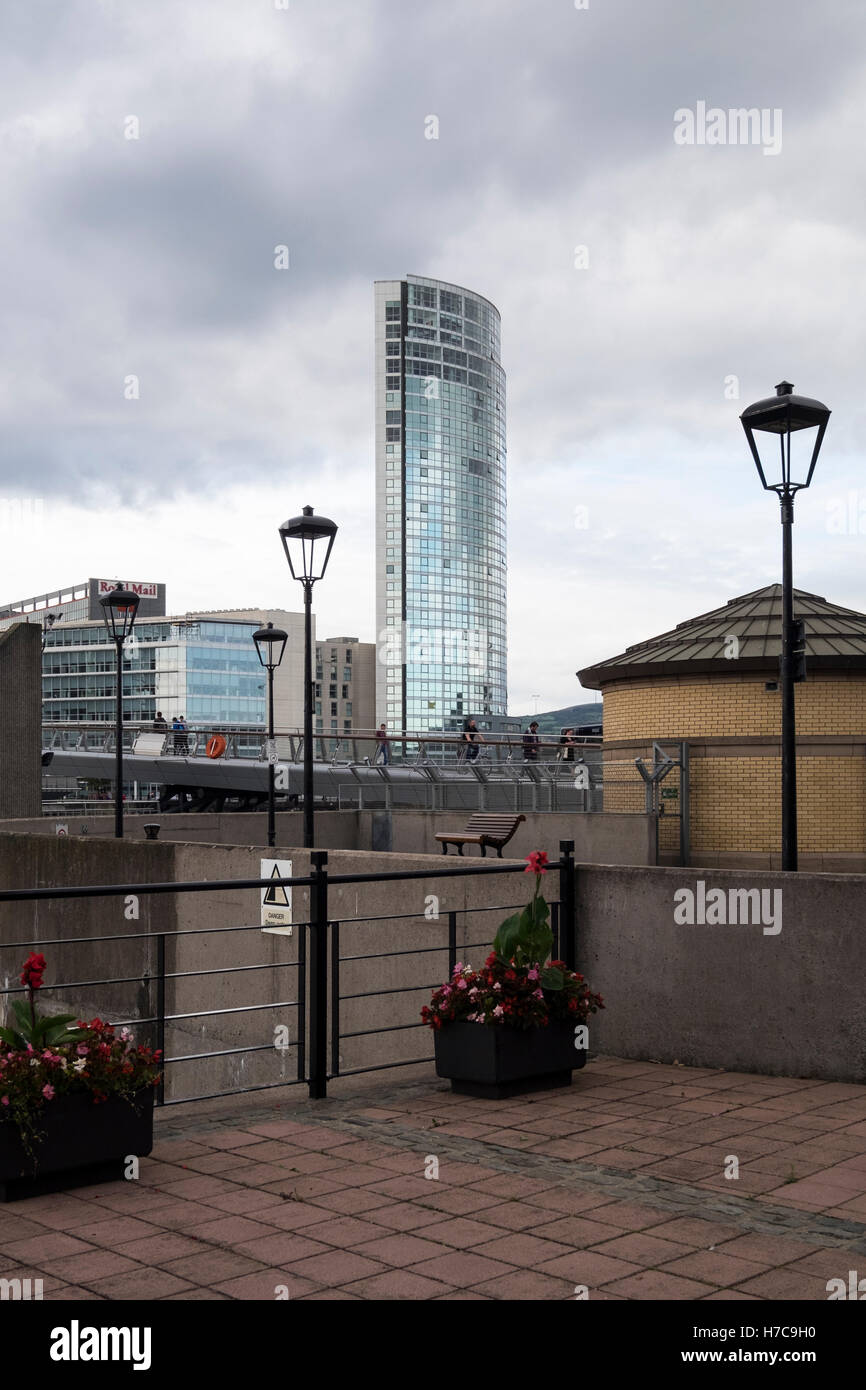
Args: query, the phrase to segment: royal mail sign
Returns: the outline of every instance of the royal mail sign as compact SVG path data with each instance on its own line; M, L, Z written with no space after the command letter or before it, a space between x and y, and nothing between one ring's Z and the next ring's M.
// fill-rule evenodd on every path
M158 594L158 585L154 583L134 581L125 581L115 580L111 581L99 579L97 583L97 595L101 596L114 591L119 583L126 589L143 598L156 598Z

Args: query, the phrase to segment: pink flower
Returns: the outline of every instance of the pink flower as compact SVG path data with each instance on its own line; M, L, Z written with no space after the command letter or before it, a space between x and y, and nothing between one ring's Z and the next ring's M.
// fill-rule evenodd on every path
M544 998L543 991L540 989L536 989L533 994L533 998L542 999Z
M477 998L479 992L477 987L473 986L469 991L469 997L473 999Z
M463 968L463 962L459 962L454 966L453 974L456 975L462 972Z
M55 1094L54 1089L50 1084L46 1084L42 1089L42 1094L49 1100L53 1099Z
M537 980L539 977L539 973L537 968L533 967L527 973L527 978L530 980Z
M458 982L458 989L466 990L468 987L465 980L461 978Z
M493 986L494 991L501 991L501 985L499 982L495 982Z
M76 1049L77 1055L84 1056L88 1054L89 1050L83 1043L79 1043Z
M493 1011L493 1016L498 1018L503 1017L504 1011L501 1005L497 1005Z
M8 1107L10 1103L9 1098L6 1094L0 1100L1 1104Z

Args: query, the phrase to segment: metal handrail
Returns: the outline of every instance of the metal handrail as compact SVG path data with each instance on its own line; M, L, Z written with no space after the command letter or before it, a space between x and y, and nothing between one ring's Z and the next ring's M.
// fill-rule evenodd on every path
M0 951L58 944L75 946L110 940L145 940L156 944L156 970L137 975L58 983L47 988L58 991L120 983L138 983L155 990L156 1011L146 1017L119 1021L133 1025L155 1025L158 1047L164 1052L166 1023L264 1011L276 1008L297 1008L298 1030L296 1042L278 1050L296 1049L297 1075L291 1080L282 1075L276 1082L238 1086L234 1091L220 1091L166 1100L163 1079L156 1094L158 1106L307 1082L312 1099L326 1095L328 1079L340 1074L339 1040L415 1029L418 1023L389 1025L368 1029L340 1032L340 1001L398 992L398 988L340 994L340 963L413 954L409 948L340 956L340 922L329 917L328 896L329 885L377 883L525 872L524 863L467 863L449 867L369 873L328 874L325 851L312 851L310 874L278 879L263 878L174 883L106 884L0 890L0 902L67 898L74 899L156 894L219 891L280 885L309 888L309 919L298 923L298 956L295 962L268 962L211 968L200 971L170 971L166 969L166 941L180 937L230 931L261 932L261 926L211 927L126 933L121 936L40 938L0 943ZM297 967L297 999L171 1013L166 1008L166 982L173 979ZM559 874L559 897L550 901L555 953L573 967L575 956L575 870L573 841L561 841L560 858L547 867ZM272 1050L270 1043L164 1057L164 1066ZM450 974L457 959L457 909L450 909L439 925L447 927L447 940L433 947L419 948L417 954L447 953ZM397 912L357 921L428 920L426 912ZM413 1063L399 1060L347 1070L346 1076ZM500 910L497 905L460 908L463 917ZM0 989L0 997L24 993L17 983ZM414 993L432 986L421 983L405 987ZM490 944L476 941L472 949Z

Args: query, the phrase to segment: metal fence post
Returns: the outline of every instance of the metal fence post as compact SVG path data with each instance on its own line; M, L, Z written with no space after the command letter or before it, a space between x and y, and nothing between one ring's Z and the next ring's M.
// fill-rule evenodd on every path
M448 979L450 980L453 975L455 967L457 963L457 913L454 909L448 912Z
M566 967L572 970L576 969L577 949L576 899L575 886L574 840L560 841L560 882L559 886L560 908L560 935L563 951L563 959Z
M331 1075L335 1077L340 1073L340 923L336 921L330 926L331 940L331 994L330 998L331 1018Z
M328 885L327 864L328 856L326 851L313 851L310 856L312 884L310 890L310 930L311 934L309 1007L310 1027L310 1048L309 1093L311 1099L325 1098L327 1092L327 1043L328 1039L327 1020L328 998Z
M166 975L165 964L165 933L159 933L156 940L157 952L156 1008L157 1017L156 1032L156 1049L162 1053L160 1078L155 1097L155 1105L160 1106L164 1105L165 1099L165 983Z

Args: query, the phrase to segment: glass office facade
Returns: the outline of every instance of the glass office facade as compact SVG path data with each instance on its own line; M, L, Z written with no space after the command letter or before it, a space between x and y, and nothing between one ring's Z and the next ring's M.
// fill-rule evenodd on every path
M458 729L469 714L483 727L507 709L505 376L500 363L500 315L489 301L457 285L411 276L402 281L376 282L377 610L377 719L395 730Z
M125 647L123 673L124 719L130 722L152 722L158 709L168 721L182 714L190 725L219 724L264 725L266 712L266 677L251 639L259 624L252 622L164 619L157 621L139 621ZM47 633L43 661L43 722L113 721L115 717L116 655L103 623L58 623Z

